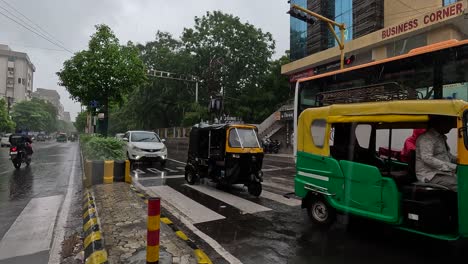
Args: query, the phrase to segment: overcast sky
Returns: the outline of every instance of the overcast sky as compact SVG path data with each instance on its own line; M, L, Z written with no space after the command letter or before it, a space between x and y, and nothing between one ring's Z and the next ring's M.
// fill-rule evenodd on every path
M55 89L59 92L65 111L71 111L72 121L80 109L80 105L72 101L64 88L57 85L58 79L55 73L61 69L63 62L71 56L69 52L57 51L61 49L8 19L3 14L13 17L6 9L28 22L25 18L17 14L7 4L12 6L41 27L57 39L62 42L64 47L74 52L85 49L90 36L94 31L94 25L103 23L109 25L123 44L130 40L134 42L144 43L153 40L156 30L167 31L178 37L181 33L184 27L192 27L194 17L203 15L208 11L218 10L238 16L242 21L251 23L265 31L272 33L276 43L276 51L275 58L281 56L289 47L289 17L286 13L289 7L286 0L163 0L11 0L0 0L0 43L9 45L12 49L28 53L36 69L34 76L34 90L38 88Z

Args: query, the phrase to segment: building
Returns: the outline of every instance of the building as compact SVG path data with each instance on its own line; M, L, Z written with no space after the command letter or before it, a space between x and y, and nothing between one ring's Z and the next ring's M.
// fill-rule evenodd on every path
M70 112L67 112L67 111L63 113L63 120L67 122L71 122Z
M296 4L346 25L344 50L348 66L353 66L403 54L408 52L412 49L451 39L467 39L468 33L468 0L442 0L302 0L291 0L291 4ZM282 66L282 74L288 75L292 83L299 78L311 76L325 72L339 69L340 50L334 37L326 23L318 21L312 25L291 17L290 28L290 54L291 62Z
M0 45L0 98L4 98L10 106L16 102L18 102L31 99L31 97L33 86L33 75L35 71L35 67L30 60L26 53L11 50L7 45Z
M60 96L56 90L47 89L41 88L37 88L37 89L32 95L32 97L44 100L49 102L57 108L58 114L57 118L61 120L65 120L64 117L64 108L60 101Z

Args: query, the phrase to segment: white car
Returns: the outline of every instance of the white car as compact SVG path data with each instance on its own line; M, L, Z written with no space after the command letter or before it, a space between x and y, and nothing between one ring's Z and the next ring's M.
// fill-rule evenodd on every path
M9 136L12 134L10 133L8 134L6 134L1 137L1 147L9 147L10 145L9 140Z
M129 131L124 135L123 140L127 142L126 151L127 149L127 156L130 161L137 161L142 160L157 161L161 163L161 165L165 165L167 158L167 149L164 143L165 141L164 139L160 139L156 133L149 131Z

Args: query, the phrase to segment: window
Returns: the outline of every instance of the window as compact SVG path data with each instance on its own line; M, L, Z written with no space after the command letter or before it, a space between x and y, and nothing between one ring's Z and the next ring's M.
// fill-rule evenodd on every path
M312 122L311 129L312 140L315 146L322 148L324 146L326 135L325 136L326 126L326 120L322 119L317 119Z
M353 0L336 0L335 3L335 18L334 20L338 23L344 23L346 27L345 34L345 42L349 41L353 39ZM330 47L337 46L338 44L334 38L333 33L328 35L335 41L331 42L328 42L334 44ZM335 31L336 31L338 36L340 36L340 31L338 27L335 27Z
M18 84L21 84L21 78L18 78Z
M160 142L160 140L158 136L155 133L151 132L135 132L131 133L131 142Z
M307 56L307 23L292 17L290 19L290 59L293 61ZM307 7L307 0L292 0L290 4L295 4L302 7Z
M231 147L235 147L239 148L242 147L255 148L260 147L258 143L258 141L256 133L254 129L234 128L230 129L229 136L229 144Z
M372 128L371 125L365 124L361 124L357 125L355 132L358 143L360 147L367 149L369 148L370 139L371 135Z
M458 1L459 0L443 0L443 6L446 6L454 3Z
M13 56L10 56L8 59L8 61L13 62L17 59Z

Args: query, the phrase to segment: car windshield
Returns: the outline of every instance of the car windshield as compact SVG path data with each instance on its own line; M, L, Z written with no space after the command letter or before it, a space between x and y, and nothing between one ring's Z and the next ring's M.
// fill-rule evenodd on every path
M149 132L134 132L132 133L131 134L131 142L161 142L159 138L155 133Z
M240 128L234 128L230 130L229 139L229 143L231 147L253 148L260 147L257 135L254 129Z

